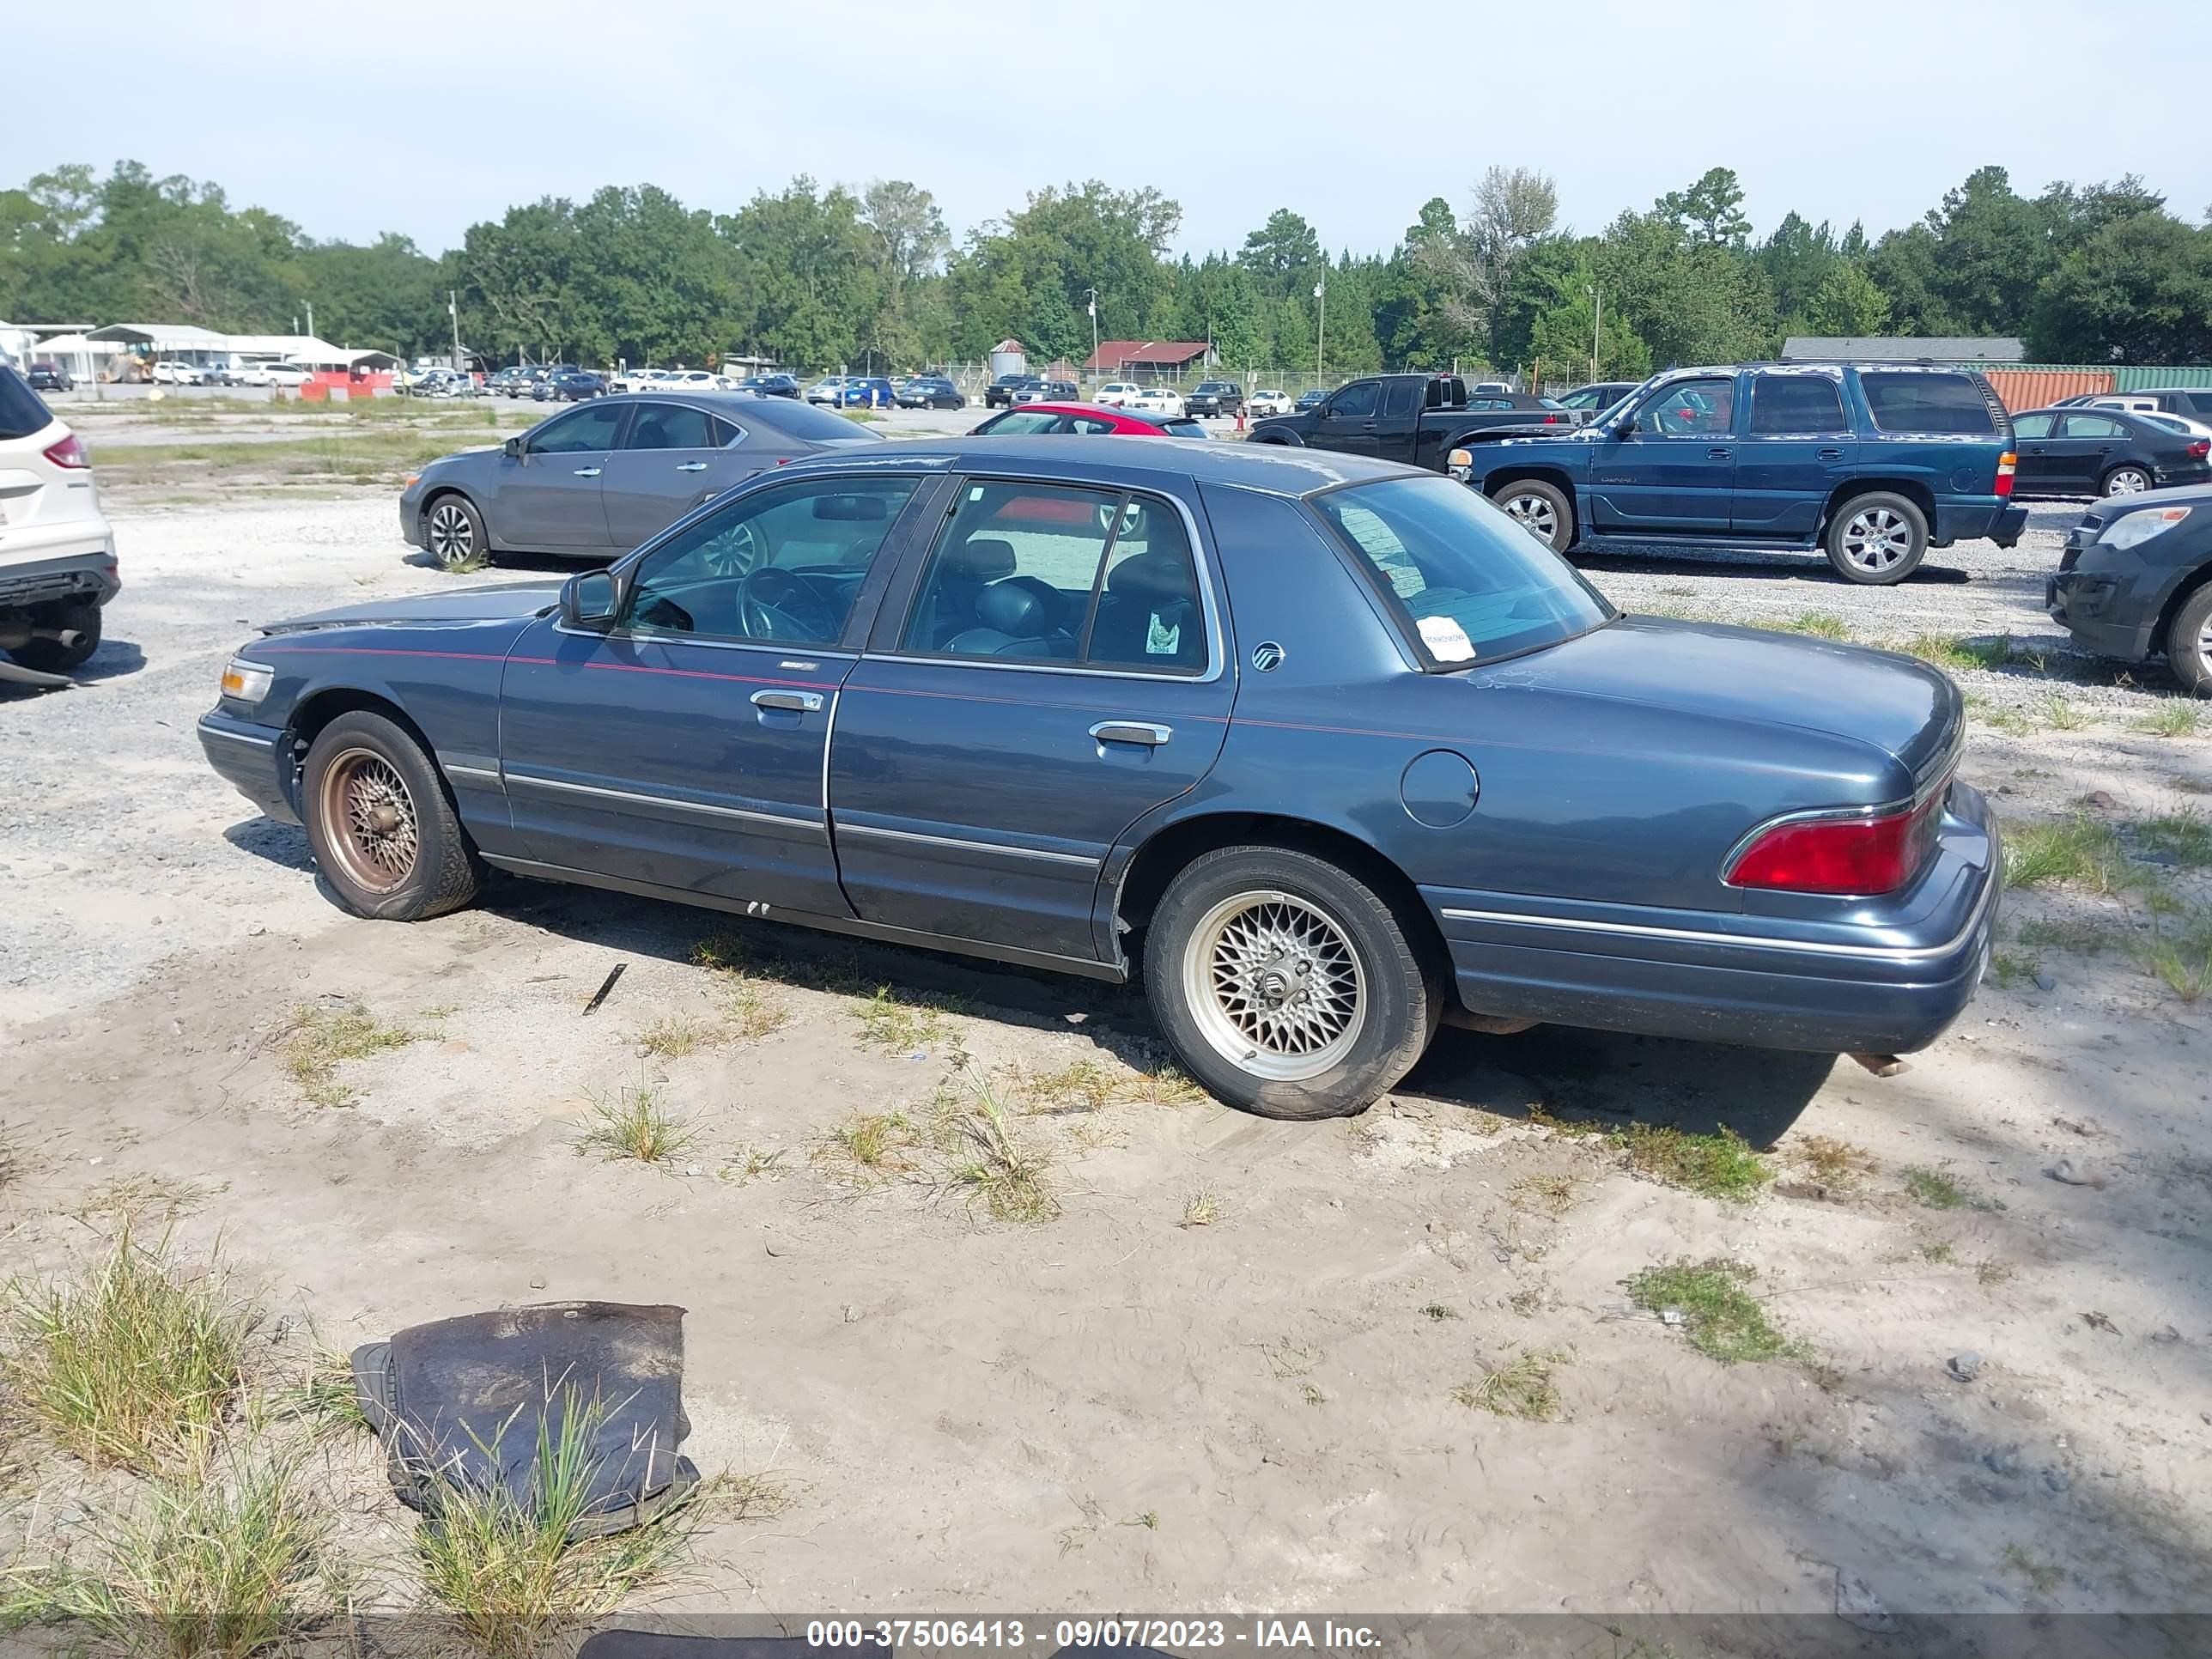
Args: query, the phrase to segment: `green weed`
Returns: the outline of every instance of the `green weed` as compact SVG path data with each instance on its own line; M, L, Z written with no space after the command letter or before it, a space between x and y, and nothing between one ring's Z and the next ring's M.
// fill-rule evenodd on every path
M1756 1278L1756 1269L1744 1263L1717 1259L1696 1265L1686 1260L1644 1270L1626 1282L1632 1304L1649 1311L1677 1316L1694 1348L1723 1364L1770 1360L1798 1355L1800 1348L1771 1323L1761 1304L1745 1287Z

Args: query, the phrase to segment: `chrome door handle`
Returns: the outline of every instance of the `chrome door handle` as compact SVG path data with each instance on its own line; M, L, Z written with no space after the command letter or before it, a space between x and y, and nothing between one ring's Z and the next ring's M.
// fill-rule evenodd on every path
M1115 742L1156 747L1165 744L1172 737L1172 729L1165 726L1142 722L1109 720L1098 723L1089 728L1089 735L1100 743Z
M1731 458L1732 451L1723 447L1714 447L1708 450L1708 458L1716 460L1724 460Z
M707 464L702 462L679 464L675 469L680 472L698 472L707 470Z
M596 466L574 469L574 475L580 477L599 477L603 469Z
M819 712L825 704L822 693L811 691L763 690L753 693L750 701L757 708L805 712Z
M1842 459L1842 451L1835 448L1822 448L1816 452L1816 458L1824 460L1834 460Z

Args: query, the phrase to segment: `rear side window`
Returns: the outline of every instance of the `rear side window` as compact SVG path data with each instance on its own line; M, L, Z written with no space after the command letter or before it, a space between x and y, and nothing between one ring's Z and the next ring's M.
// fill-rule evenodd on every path
M1414 413L1418 410L1424 383L1413 380L1395 380L1389 383L1385 415L1396 418Z
M702 411L684 406L648 404L636 412L624 445L629 450L698 449L715 447L713 439L714 422Z
M2125 437L2130 435L2129 428L2119 420L2108 415L2069 414L2065 419L2063 435L2073 439Z
M1926 434L1934 433L1996 435L1997 428L1990 407L1975 382L1965 375L1915 372L1862 371L1860 378L1875 426L1887 432Z
M0 367L0 439L21 438L40 431L55 419L46 404L15 369Z
M1824 376L1794 374L1763 374L1753 381L1750 433L1753 435L1831 434L1847 430L1838 384Z
M938 543L904 633L903 649L954 657L1080 665L1194 675L1206 667L1206 641L1192 551L1179 514L1165 503L1112 491L1022 483L970 483Z
M2016 417L2013 423L2016 438L2040 440L2051 437L2055 419L2054 416L2045 413L2036 413Z
M2212 416L2212 391L2197 391L2184 394L2185 412L2193 417Z

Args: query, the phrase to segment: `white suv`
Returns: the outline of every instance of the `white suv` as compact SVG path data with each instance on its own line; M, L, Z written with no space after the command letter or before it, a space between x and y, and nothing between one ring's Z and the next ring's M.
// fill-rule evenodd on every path
M41 675L63 674L88 660L100 641L102 608L121 587L112 533L101 512L87 451L15 371L0 367L0 647L22 669ZM0 678L23 678L0 665Z
M1092 401L1099 404L1120 407L1127 406L1133 399L1143 396L1143 387L1131 383L1109 383L1100 386Z

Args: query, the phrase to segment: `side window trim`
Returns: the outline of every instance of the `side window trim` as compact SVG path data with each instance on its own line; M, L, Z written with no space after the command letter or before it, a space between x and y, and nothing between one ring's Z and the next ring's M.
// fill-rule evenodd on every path
M1228 623L1199 513L1177 493L1105 485L1081 479L976 473L953 476L942 480L946 488L928 520L917 520L902 555L897 581L884 596L865 641L855 647L868 659L932 665L954 665L1009 673L1049 673L1092 678L1205 684L1223 678L1229 668ZM1004 659L912 653L901 645L939 536L955 514L968 487L978 484L1031 484L1042 488L1118 489L1125 501L1140 495L1148 502L1171 507L1180 518L1194 562L1206 641L1206 665L1202 673L1190 674L1127 667L1096 667L1073 661L1044 663ZM1102 556L1093 588L1103 579L1107 556ZM1086 635L1078 647L1086 646L1091 617L1086 613ZM1117 536L1121 513L1117 510L1114 532Z

